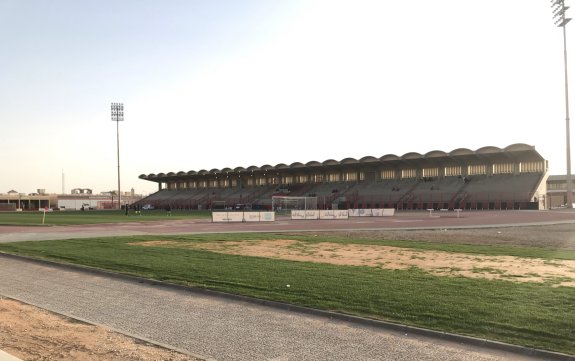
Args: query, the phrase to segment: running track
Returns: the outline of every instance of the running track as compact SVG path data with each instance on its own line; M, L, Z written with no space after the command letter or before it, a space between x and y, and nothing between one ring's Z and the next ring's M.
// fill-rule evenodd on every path
M362 230L430 229L439 228L468 228L502 226L531 225L537 225L563 223L575 223L575 211L563 210L565 211L463 211L458 219L455 212L446 212L436 211L431 213L426 211L414 212L398 212L394 217L356 217L345 220L292 220L288 218L278 218L275 222L245 223L213 223L208 219L196 219L160 222L145 222L145 215L141 222L85 225L75 226L38 226L30 227L8 226L0 226L0 242L80 238L110 236L169 234L211 233L240 232L274 232L307 231Z
M208 219L196 219L159 222L146 222L144 215L141 222L69 226L26 227L16 226L0 226L0 242L7 242L31 240L42 240L133 235L212 233L243 232L274 232L307 231L364 230L430 229L441 228L471 228L501 226L538 225L564 223L575 223L575 211L463 211L458 219L455 212L446 212L436 211L431 214L427 211L413 212L398 212L394 217L356 217L345 220L292 220L288 218L277 218L275 222L241 223L213 223Z

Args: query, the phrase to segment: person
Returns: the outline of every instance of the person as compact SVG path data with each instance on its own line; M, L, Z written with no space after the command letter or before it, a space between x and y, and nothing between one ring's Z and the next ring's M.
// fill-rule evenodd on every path
M129 208L128 204L126 204L124 205L125 209L125 215L128 216Z
M166 206L166 208L167 216L171 216L171 208L169 204Z

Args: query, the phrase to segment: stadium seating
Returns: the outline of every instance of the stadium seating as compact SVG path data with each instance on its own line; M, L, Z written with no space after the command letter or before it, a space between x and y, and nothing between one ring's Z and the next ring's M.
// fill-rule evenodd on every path
M339 162L332 159L320 163L315 161L303 163L243 167L183 172L176 172L140 175L140 179L156 182L163 189L139 201L139 205L151 204L155 206L190 209L234 208L239 204L258 209L269 209L272 205L272 197L280 195L295 197L317 197L317 203L320 207L357 208L392 208L406 210L429 209L539 209L543 203L536 199L545 196L546 189L547 161L530 145L518 143L504 148L488 146L473 151L461 147L450 152L434 151L422 154L412 152L399 156L389 154L379 158L365 157L360 159L346 158ZM341 179L354 179L347 182Z
M139 201L139 205L150 204L157 208L162 208L169 204L173 209L193 209L232 208L238 204L248 204L255 209L269 209L271 205L271 198L275 195L306 196L318 197L318 204L331 206L336 202L340 208L373 208L378 207L402 209L442 209L446 208L483 209L509 209L525 207L542 178L540 173L526 173L518 175L505 174L488 176L482 175L467 177L453 177L353 182L330 182L299 185L275 185L213 189L209 188L203 189L161 190Z

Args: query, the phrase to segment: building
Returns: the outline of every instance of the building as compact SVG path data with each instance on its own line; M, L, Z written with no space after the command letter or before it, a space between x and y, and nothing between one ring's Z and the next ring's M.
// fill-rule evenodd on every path
M553 208L564 207L567 203L567 175L552 175L548 177L547 184L547 189L548 207Z
M72 190L71 194L63 195L58 195L57 206L60 210L95 210L118 209L118 198L115 191L103 192L99 194L93 194L92 190L87 188L76 188ZM121 195L122 206L127 204L129 205L140 200L143 196L135 194L134 189L129 192L123 192Z
M80 209L91 210L118 209L118 200L115 191L108 192L104 192L100 194L93 194L91 189L83 188L77 188L72 190L70 194L46 194L45 189L38 189L38 193L20 193L14 190L9 191L5 194L0 194L0 211L35 211L41 209L74 210L82 210ZM133 189L129 192L122 193L122 204L131 204L141 199L142 195L136 195Z
M36 193L20 193L14 190L11 190L5 194L0 194L0 211L30 210L36 210L42 208L51 208L57 203L56 196L52 195L46 194L44 189L38 189Z
M254 208L270 209L273 195L308 196L318 197L319 208L384 208L407 209L548 209L547 192L548 163L532 146L524 144L514 144L504 148L489 146L474 150L461 148L448 152L437 150L422 154L411 152L400 156L389 154L379 157L367 156L360 159L346 158L340 161L331 159L323 162L313 162L241 167L207 170L144 174L138 178L157 183L158 191L137 203L163 207L169 205L173 208L196 209L212 208L216 203L230 208L237 204L247 204Z

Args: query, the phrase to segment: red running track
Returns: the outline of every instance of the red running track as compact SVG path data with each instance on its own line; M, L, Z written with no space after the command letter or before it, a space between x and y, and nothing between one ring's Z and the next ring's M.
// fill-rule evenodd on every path
M278 217L275 222L223 223L213 223L208 219L194 219L186 220L145 222L145 215L142 222L65 226L0 226L0 242L5 242L27 240L38 240L80 238L104 236L171 234L250 232L322 231L347 230L377 230L459 228L470 228L503 226L536 225L567 223L575 223L575 211L568 210L556 211L462 211L459 218L454 211L445 212L441 211L398 212L392 217L354 217L347 220L294 220Z

